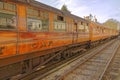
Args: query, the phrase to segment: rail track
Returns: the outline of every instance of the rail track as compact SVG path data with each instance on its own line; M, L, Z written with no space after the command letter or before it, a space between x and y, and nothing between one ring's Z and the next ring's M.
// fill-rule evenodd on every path
M64 70L65 72L72 67L73 67L77 64L82 61L85 61L82 59L87 58L93 54L93 56L95 52L99 51L104 48L105 48L105 45L108 46L106 45L110 45L115 41L117 40L113 40L109 42L104 44L104 45L100 44L98 44L100 45L94 48L89 49L91 50L84 51L79 53L75 56L71 58L69 58L65 60L55 63L52 63L45 66L42 66L32 73L29 74L21 78L18 78L22 75L13 76L10 80L42 80L40 79L47 80L53 80L57 79L61 76L63 75L60 75L64 73ZM57 71L59 72L53 76L50 76L51 78L46 77L49 76L49 74L51 74L55 72ZM60 69L66 66L68 65L69 66L65 68L65 70L64 69L60 71L58 71ZM70 66L67 64L72 64ZM76 63L71 63L74 62ZM81 60L78 60L79 59ZM49 79L46 79L47 78Z
M105 72L103 78L102 76L102 80L120 80L120 75L119 77L120 73L120 47L119 47L116 53L116 54L112 60L110 64Z
M46 72L47 75L44 78L40 76L40 77L35 78L32 80L101 80L103 78L103 74L104 74L111 61L116 53L116 51L117 51L120 44L120 41L118 40L113 40L109 42L97 48L96 48L90 52L86 55L82 57L77 58L73 60L69 61L69 63L66 63L53 70Z

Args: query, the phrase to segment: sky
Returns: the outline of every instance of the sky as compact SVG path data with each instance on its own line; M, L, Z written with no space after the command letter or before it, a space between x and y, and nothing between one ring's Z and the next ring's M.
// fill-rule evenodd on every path
M102 23L106 21L107 20L112 18L117 20L120 21L120 0L35 0L40 2L56 8L58 9L62 9L61 8L63 4L67 5L68 9L70 10L72 14L79 16L83 18L85 16L89 16L87 15L92 14L93 16L95 15L98 20L98 22L101 22Z

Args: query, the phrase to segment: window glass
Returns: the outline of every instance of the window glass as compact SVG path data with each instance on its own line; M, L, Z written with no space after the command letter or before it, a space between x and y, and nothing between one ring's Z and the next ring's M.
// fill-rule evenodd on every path
M30 17L27 21L29 22L27 22L28 24L27 25L29 30L34 30L34 31L38 30L42 30L42 21L34 19L30 19Z
M55 22L54 24L54 28L56 31L57 27L57 22Z
M83 25L83 22L81 22L81 25Z
M54 30L57 31L66 31L66 23L62 22L54 22Z
M48 19L48 17L49 17L47 12L44 12L44 19Z
M83 23L81 24L80 22L78 25L78 31L80 32L84 32L85 30Z
M64 17L60 16L55 14L54 17L54 30L57 31L66 31L67 27L68 28L70 27L66 25L68 25L65 21Z
M32 15L32 9L28 8L27 9L27 15Z
M4 4L4 8L8 10L15 11L16 9L16 8L15 4L5 3Z
M40 17L39 16L39 11L31 8L27 8L27 15L32 16Z
M37 10L33 10L33 13L35 16L39 16L39 11Z
M89 32L89 27L87 22L85 25L85 32Z
M0 29L15 29L16 27L16 17L13 15L0 13Z
M27 21L28 30L33 31L48 31L49 29L49 17L48 13L44 11L40 11L32 8L27 8L27 18L28 16Z
M8 3L2 2L0 2L0 30L7 30L16 29L16 13L15 10L16 12L16 8L15 4ZM3 8L4 8L4 9L3 10Z
M85 26L85 32L89 32L89 27L87 26Z
M41 20L34 19L28 18L27 21L28 30L33 31L48 31L48 27L47 27L45 22Z
M0 2L0 9L3 9L3 2Z
M49 20L42 20L42 26L44 31L48 31L49 29Z

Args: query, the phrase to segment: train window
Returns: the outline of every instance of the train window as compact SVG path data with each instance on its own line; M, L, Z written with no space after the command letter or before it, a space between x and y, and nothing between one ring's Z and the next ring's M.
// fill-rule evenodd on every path
M39 15L39 11L31 8L27 8L27 15L32 16L34 16L38 17Z
M0 9L3 9L3 2L0 2Z
M84 24L83 26L80 22L78 25L78 31L80 32L84 32L85 30Z
M45 21L40 20L36 19L28 18L27 21L28 30L33 31L48 31L48 26Z
M15 29L16 25L16 17L13 15L0 13L0 29Z
M54 18L55 21L65 21L65 18L63 16L55 15Z
M86 25L89 26L88 22Z
M83 25L83 22L81 22L81 25Z
M86 24L85 28L85 32L89 32L89 28Z
M28 27L29 30L34 30L34 31L38 30L42 30L42 21L41 20L31 19L30 18L26 21L28 21L28 25L27 23Z
M46 12L42 11L41 10L40 15L42 18L43 19L48 19L49 18L49 14Z
M28 30L31 31L48 31L49 29L49 18L48 13L44 11L45 12L37 10L31 8L27 8L27 18L28 16L27 21Z
M4 8L8 10L15 11L16 9L16 8L15 4L5 3L4 4Z
M65 24L67 23L61 22L54 22L54 30L57 31L66 31L66 25Z
M67 25L65 21L64 22L64 17L57 15L55 15L54 18L54 30L57 31L66 31Z
M15 10L16 12L16 8L15 4L8 3L2 2L0 2L0 30L7 30L16 29L16 13ZM3 10L3 8L4 8L4 9Z
M60 21L64 21L64 17L60 16L57 16L57 20Z

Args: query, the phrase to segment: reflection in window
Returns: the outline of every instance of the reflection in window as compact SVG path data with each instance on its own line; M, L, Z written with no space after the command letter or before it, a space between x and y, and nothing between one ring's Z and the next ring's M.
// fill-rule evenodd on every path
M27 8L27 15L34 16L38 17L39 15L39 11L31 8Z
M78 26L78 31L80 32L84 32L85 30L85 28L82 22L82 24L79 23Z
M89 32L89 27L87 26L85 26L85 32Z
M16 28L16 11L15 13L16 9L16 5L14 4L4 2L0 2L0 30L4 30L5 28L5 30L14 29Z
M48 31L48 26L47 22L41 20L28 18L27 21L28 30L33 31Z
M0 9L3 9L3 2L0 2Z
M15 29L16 25L16 17L13 15L6 14L0 13L0 29Z
M4 8L8 10L15 11L16 9L16 8L15 4L5 3L4 4Z
M68 24L66 22L64 17L56 14L54 16L54 30L57 31L66 31L67 27L68 29Z
M64 22L54 22L54 30L57 31L66 31L66 23Z
M27 21L28 30L33 31L48 31L49 29L49 16L48 12L42 11L32 8L28 7L27 10L27 18L28 16Z

